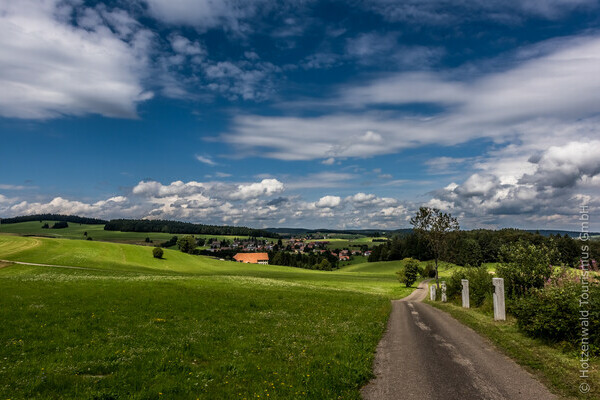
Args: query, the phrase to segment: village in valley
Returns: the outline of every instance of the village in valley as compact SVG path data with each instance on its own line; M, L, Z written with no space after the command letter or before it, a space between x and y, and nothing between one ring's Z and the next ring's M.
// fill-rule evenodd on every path
M343 242L346 246L336 245L336 241L331 241L324 239L315 239L310 235L307 237L294 237L282 240L264 239L250 238L246 239L234 238L233 240L210 238L205 240L199 239L204 242L204 251L216 255L236 254L230 257L239 262L259 264L269 264L269 253L284 252L292 254L317 254L322 256L331 255L341 262L347 261L351 261L353 257L367 257L371 255L371 251L367 243L353 244L351 240Z

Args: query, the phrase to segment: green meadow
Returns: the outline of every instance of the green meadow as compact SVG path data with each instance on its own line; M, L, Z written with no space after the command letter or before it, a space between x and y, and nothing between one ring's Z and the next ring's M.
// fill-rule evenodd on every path
M0 233L9 233L19 235L38 236L67 239L86 239L85 232L95 241L103 241L136 244L145 244L145 238L149 237L152 241L156 244L166 241L177 234L157 232L131 232L109 231L104 231L104 225L96 225L69 223L68 228L58 229L42 229L43 224L47 223L51 226L57 221L31 221L27 222L0 225ZM228 239L229 240L236 238L248 238L244 236L218 235L195 235L196 237Z
M76 267L83 269L19 265L8 262L0 264L0 361L0 398L7 399L162 399L249 399L253 398L286 399L359 399L359 388L371 378L374 352L385 326L389 311L389 299L403 297L413 290L401 287L394 274L402 262L355 264L334 272L316 271L266 265L239 264L165 249L164 259L154 259L148 247L103 242L0 235L0 259Z

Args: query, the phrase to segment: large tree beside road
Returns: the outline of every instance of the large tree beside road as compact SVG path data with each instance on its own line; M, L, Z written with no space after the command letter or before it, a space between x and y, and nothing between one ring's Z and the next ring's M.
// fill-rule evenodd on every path
M435 264L435 272L436 284L439 290L439 284L438 263L440 258L446 249L447 245L447 238L449 233L459 230L459 224L456 218L451 216L451 214L442 212L439 209L427 207L420 207L414 218L411 218L410 222L416 233L424 238L429 245L434 256Z

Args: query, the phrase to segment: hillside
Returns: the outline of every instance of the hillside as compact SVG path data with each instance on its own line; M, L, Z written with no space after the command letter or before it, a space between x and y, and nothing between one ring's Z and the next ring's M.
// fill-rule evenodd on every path
M360 399L360 389L372 375L373 354L389 314L389 299L403 297L412 290L401 287L392 272L400 263L365 265L357 272L349 270L326 272L267 265L240 264L165 249L164 259L153 259L150 247L103 242L0 235L0 259L57 265L57 267L20 265L0 261L0 318L3 322L0 334L5 362L0 379L1 398L161 398L266 398L293 399L301 397ZM72 265L83 269L60 268Z

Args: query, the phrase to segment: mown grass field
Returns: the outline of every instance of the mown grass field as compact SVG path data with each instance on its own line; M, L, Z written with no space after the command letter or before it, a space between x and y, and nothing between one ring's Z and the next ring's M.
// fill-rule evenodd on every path
M265 265L240 264L166 250L163 260L153 259L150 248L123 244L0 235L0 259L90 268L86 270L5 264L0 265L0 361L0 398L55 399L162 399L237 399L263 398L358 399L360 387L370 379L374 351L388 317L390 298L404 297L412 290L401 287L393 274L400 266L399 262L354 265L334 272L315 271Z

